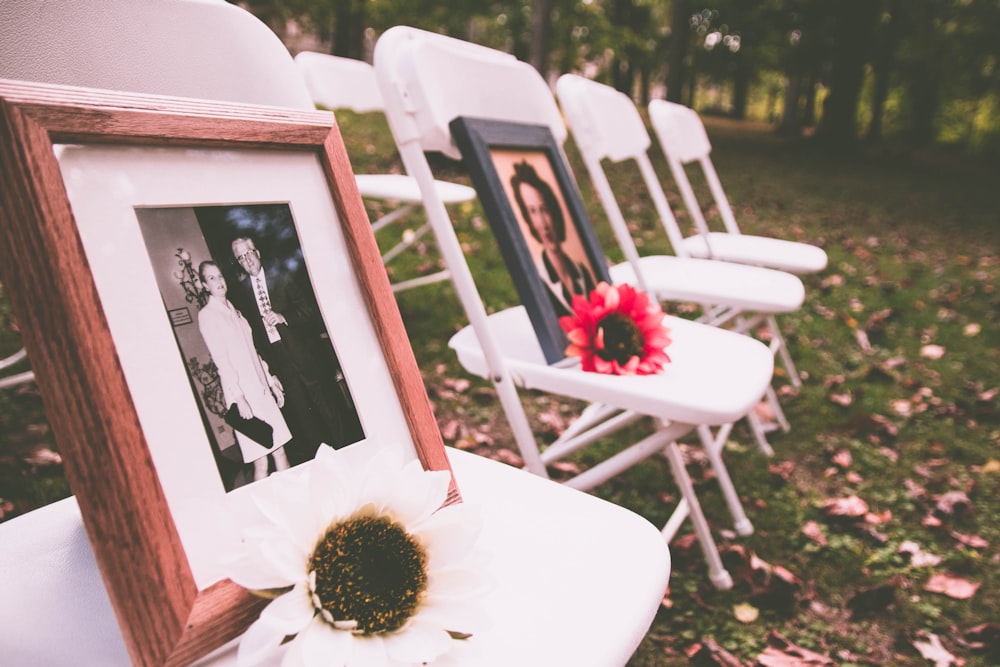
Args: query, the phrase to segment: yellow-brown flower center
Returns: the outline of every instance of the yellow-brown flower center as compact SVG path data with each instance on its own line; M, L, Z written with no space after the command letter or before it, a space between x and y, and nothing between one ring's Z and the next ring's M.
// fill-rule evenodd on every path
M595 351L601 358L607 361L616 361L620 364L624 364L633 356L642 356L645 350L645 338L643 333L631 318L616 312L603 317L598 323L597 328L603 330L604 349Z
M315 595L322 608L336 621L357 621L356 633L370 634L392 632L402 627L415 612L428 582L426 567L427 557L425 550L401 525L385 516L359 515L333 525L317 545L309 561L309 570L315 572Z

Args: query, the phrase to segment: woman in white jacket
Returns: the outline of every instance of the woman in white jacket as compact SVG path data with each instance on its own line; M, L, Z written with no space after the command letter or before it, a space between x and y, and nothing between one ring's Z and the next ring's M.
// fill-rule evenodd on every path
M280 382L270 373L254 347L250 325L227 298L227 283L215 261L204 261L199 266L199 274L202 283L209 295L208 301L198 314L199 329L217 368L227 406L235 406L242 418L258 417L273 428L273 448L270 449L237 430L235 434L244 462L253 464L255 481L268 475L268 455L273 459L276 471L286 469L289 465L283 447L291 438L291 433L280 410L285 398Z

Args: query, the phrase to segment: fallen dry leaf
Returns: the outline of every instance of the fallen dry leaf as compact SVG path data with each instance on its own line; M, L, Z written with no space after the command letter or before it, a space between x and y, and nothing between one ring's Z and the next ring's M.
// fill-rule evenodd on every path
M41 447L24 458L25 463L35 466L61 465L63 461L60 454L46 447Z
M733 605L733 611L734 617L741 623L747 624L752 623L758 619L760 614L759 609L748 603L744 602Z
M1000 624L996 623L982 623L967 629L956 639L963 646L976 650L981 650L989 652L995 655L1000 654Z
M968 496L964 492L958 491L950 491L943 494L939 497L935 507L935 513L942 518L950 516L962 516L971 510L972 504Z
M946 650L941 643L937 635L929 633L921 633L925 640L917 640L913 641L913 645L924 658L933 662L936 667L948 667L956 661L956 657Z
M942 561L941 557L924 551L916 542L908 540L903 542L898 548L898 552L904 554L908 554L910 558L910 564L914 567L930 567L937 566Z
M863 352L868 353L872 352L873 348L866 332L862 329L855 329L855 338L859 346Z
M853 402L853 396L849 391L842 393L831 393L829 396L830 401L834 403L845 407L850 406Z
M868 506L866 502L857 496L848 496L850 497L830 499L824 502L822 506L828 516L835 516L856 518L865 516L868 512Z
M770 645L757 658L757 663L762 667L810 667L834 665L834 661L826 656L793 644L775 631L772 631L768 639Z
M743 667L743 663L731 653L726 650L713 640L709 638L705 638L684 651L686 656L692 664L722 667Z
M923 589L929 592L940 593L955 599L968 599L974 596L980 585L980 583L970 581L963 578L948 574L939 573L932 576Z
M841 468L847 468L851 466L852 462L852 456L849 450L841 449L836 452L832 458L832 461Z
M984 549L989 548L989 542L980 536L976 535L969 535L951 531L951 536L963 545L976 549Z
M827 546L828 542L821 526L818 522L810 520L802 526L801 532L807 537L821 546Z
M934 344L928 344L921 347L920 353L921 357L933 360L937 360L943 357L946 351L943 346Z

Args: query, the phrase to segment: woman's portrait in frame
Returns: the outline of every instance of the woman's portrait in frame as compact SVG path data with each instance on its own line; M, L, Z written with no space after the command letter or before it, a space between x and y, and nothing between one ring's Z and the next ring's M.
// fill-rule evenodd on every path
M596 285L595 271L584 249L576 226L570 216L547 155L539 151L516 151L497 149L490 151L498 176L508 193L512 206L519 216L521 230L542 281L548 290L558 316L569 315L572 311L572 297L576 295L587 296Z
M558 318L571 314L573 296L587 296L599 282L610 282L606 260L588 218L581 198L558 143L547 126L460 117L450 123L452 134L461 153L517 291L531 322L546 360L550 364L562 362L567 342Z

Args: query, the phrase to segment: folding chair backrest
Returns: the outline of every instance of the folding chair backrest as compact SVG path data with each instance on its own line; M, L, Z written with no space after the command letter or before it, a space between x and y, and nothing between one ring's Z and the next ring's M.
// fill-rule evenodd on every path
M385 32L376 45L375 63L394 134L399 144L419 143L423 151L439 151L452 159L460 159L461 155L451 136L448 124L456 117L463 116L548 125L558 143L563 144L567 134L557 105L546 82L531 66L509 54L459 40L400 26ZM381 67L380 62L394 64L392 74Z
M727 232L738 235L740 231L711 159L711 144L701 118L696 111L686 106L664 100L653 100L648 107L650 120L669 165L676 184L688 210L700 232L707 235L709 230L696 194L685 170L685 165L696 161L700 166Z
M268 27L242 8L216 0L189 0L185 2L134 2L130 0L89 0L85 2L0 2L0 77L6 78L146 93L308 109L315 107L287 49ZM178 40L184 38L184 48L178 48Z
M657 213L677 256L688 257L683 245L683 235L670 207L659 179L648 156L651 141L644 122L633 101L625 94L611 87L575 74L565 74L557 81L557 93L575 142L580 151L606 214L627 259L636 269L637 277L643 282L638 266L638 256L632 237L602 165L604 158L617 163L631 158L635 161Z
M301 69L314 102L332 110L339 109L348 109L357 113L378 112L384 111L384 102L376 80L374 68L371 64L360 60L307 51L297 53L294 59Z

